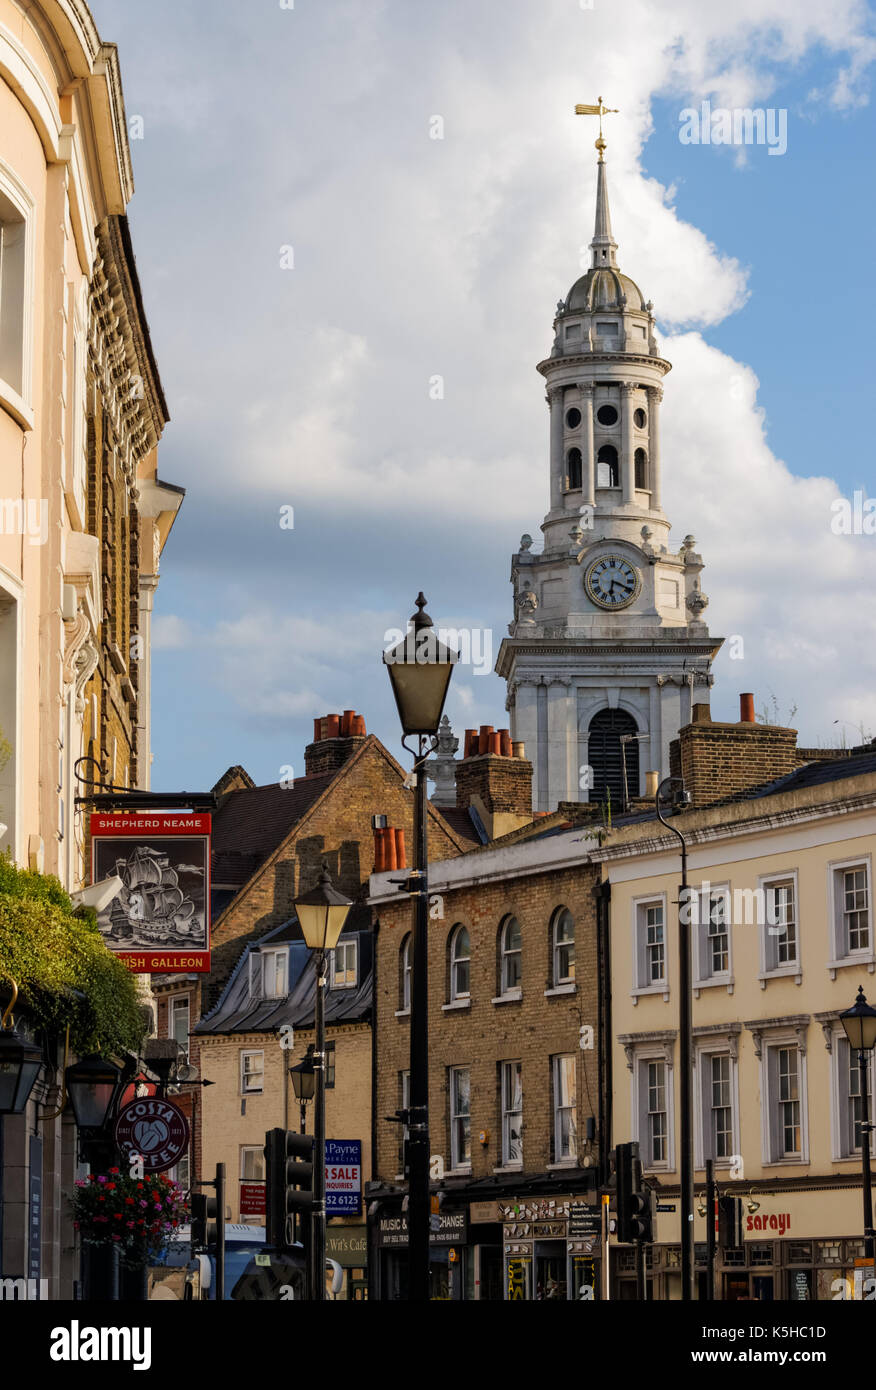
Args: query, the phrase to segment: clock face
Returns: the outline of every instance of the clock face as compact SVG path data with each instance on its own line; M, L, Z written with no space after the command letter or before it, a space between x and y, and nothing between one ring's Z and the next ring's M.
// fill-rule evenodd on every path
M605 555L594 561L588 568L584 577L584 584L588 597L598 606L605 609L616 610L626 608L638 596L641 586L640 574L627 560L615 555Z

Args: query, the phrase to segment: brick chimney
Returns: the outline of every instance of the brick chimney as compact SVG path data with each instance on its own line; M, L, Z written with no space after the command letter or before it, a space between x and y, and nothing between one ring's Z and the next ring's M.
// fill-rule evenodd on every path
M305 750L305 772L307 776L324 774L336 771L346 763L367 736L364 717L351 710L347 710L341 715L334 714L314 719L314 740Z
M736 723L714 722L705 716L706 706L694 705L693 722L679 730L679 738L670 744L670 774L683 777L695 808L730 799L741 799L753 790L788 774L801 764L796 745L797 730L756 723L753 694L745 693L740 696L740 721Z
M523 744L512 744L509 730L496 731L490 726L481 726L480 730L467 730L465 736L465 757L457 764L456 777L457 809L467 809L472 805L480 816L491 839L497 838L532 820L532 763L525 758Z

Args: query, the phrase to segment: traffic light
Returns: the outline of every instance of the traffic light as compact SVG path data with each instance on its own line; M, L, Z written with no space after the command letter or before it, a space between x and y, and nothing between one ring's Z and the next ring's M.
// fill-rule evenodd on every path
M741 1198L725 1195L718 1198L718 1245L724 1249L734 1249L741 1248L744 1242L743 1229L743 1202Z
M217 1232L217 1199L204 1193L193 1192L190 1199L191 1207L191 1245L193 1250L215 1248Z
M631 1198L633 1194L633 1165L638 1159L638 1143L617 1144L615 1151L617 1238L624 1243L631 1243L634 1238L630 1232L631 1211Z
M276 1249L287 1248L295 1244L288 1218L296 1214L301 1216L302 1245L308 1244L309 1222L306 1218L313 1206L312 1176L314 1137L276 1128L267 1133L264 1152L266 1160L266 1243Z

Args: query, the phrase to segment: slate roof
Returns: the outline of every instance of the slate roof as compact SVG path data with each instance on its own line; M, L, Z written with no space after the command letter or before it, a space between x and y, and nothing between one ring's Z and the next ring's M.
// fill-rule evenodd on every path
M238 789L230 793L213 817L212 856L212 881L219 886L242 887L277 848L339 773L335 772L296 779L293 785L285 788L278 783L260 787Z
M278 1031L285 1023L304 1029L314 1027L315 989L314 956L300 937L300 928L295 916L245 948L215 1006L191 1030L197 1034L223 1034ZM365 1022L371 1018L373 983L372 961L373 949L370 931L344 931L342 940L354 935L358 938L359 983L356 988L328 989L326 1000L326 1023ZM253 952L266 945L280 945L287 941L289 945L289 993L281 999L254 999L250 994L249 961Z

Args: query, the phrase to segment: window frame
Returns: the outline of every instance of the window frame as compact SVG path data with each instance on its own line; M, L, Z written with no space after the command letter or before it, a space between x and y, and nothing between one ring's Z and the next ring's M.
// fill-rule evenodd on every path
M191 997L190 993L171 996L168 1002L168 1037L178 1042L184 1049L184 1060L188 1063L190 1048L191 1018ZM185 1004L186 1028L186 1038L184 1044L176 1037L175 1026L175 1021L179 1006Z
M471 995L471 932L465 923L457 922L451 930L448 944L449 954L449 1003L454 1004L470 1003ZM464 964L467 968L467 989L461 991L457 985L457 968ZM458 943L464 932L468 945L467 954L462 956L457 953Z
M522 929L515 913L509 913L504 916L500 925L499 936L499 998L519 998L522 994ZM507 976L508 961L516 955L518 974L516 983L509 983ZM512 950L508 949L506 942L509 929L516 924L519 945Z
M829 885L829 903L830 957L827 965L833 980L836 976L836 970L845 966L875 965L872 878L872 862L870 854L828 863ZM846 928L843 921L844 905L842 896L844 889L840 887L840 876L855 869L863 869L865 873L865 890L867 894L867 910L869 943L867 947L851 949L848 944Z
M240 1144L239 1149L239 1181L252 1183L266 1180L266 1165L263 1146ZM245 1172L245 1156L255 1154L259 1160L261 1168L261 1177L248 1176Z
M450 1066L448 1072L449 1128L451 1165L450 1172L471 1172L471 1070L469 1066ZM458 1078L463 1075L468 1078L468 1111L459 1110ZM467 1134L467 1158L464 1152L466 1145L464 1139L460 1150L460 1125L462 1134Z
M577 1055L573 1052L555 1054L551 1055L552 1156L552 1166L573 1167L578 1163L578 1081ZM570 1103L561 1104L561 1082L563 1069L560 1065L565 1062L570 1062L573 1081L573 1089ZM569 1154L562 1154L562 1115L570 1111L572 1121L569 1130L571 1138Z
M553 911L550 927L551 953L551 988L555 989L576 984L575 966L576 940L576 920L570 909L562 904ZM569 942L558 942L558 928L565 916L571 923L571 974L561 975L558 968L559 953L564 949L568 950Z
M694 890L697 902L697 921L695 925L696 954L695 959L696 970L693 985L695 997L699 997L699 991L704 988L724 987L732 994L734 986L733 961L733 899L730 883L709 883L705 889L702 885ZM719 936L726 937L727 969L722 971L712 970L713 941ZM712 932L713 899L723 900L725 915L723 923L724 931L719 933Z
M29 189L18 177L9 164L0 157L0 193L12 207L23 227L21 306L21 374L20 389L9 379L0 375L0 401L18 422L27 429L34 428L33 375L34 290L35 262L35 200ZM8 219L0 218L0 226Z
M523 1170L523 1114L522 1061L513 1059L499 1061L499 1077L501 1138L500 1161L502 1169ZM518 1157L512 1157L512 1133L514 1117L518 1117ZM509 1078L516 1079L516 1091L511 1095L512 1102L519 1099L519 1103L514 1109L508 1102L508 1088L506 1083Z
M733 1156L740 1152L740 1118L738 1048L738 1034L719 1033L695 1042L695 1057L697 1072L695 1143L695 1168L704 1169L706 1159L712 1159L717 1169L732 1167ZM730 1147L728 1154L720 1157L712 1152L712 1063L715 1058L727 1058L729 1071Z
M661 995L666 1002L670 997L670 968L667 911L667 892L638 896L632 899L632 964L633 976L631 994L634 999L644 995ZM647 935L646 908L660 904L663 918L663 977L658 981L643 983L647 976Z
M807 1048L798 1030L773 1030L769 1035L763 1034L761 1052L762 1137L762 1158L764 1166L807 1166L809 1161ZM800 1139L801 1149L790 1154L781 1149L779 1143L779 1098L778 1051L789 1048L796 1050L798 1062L797 1073Z
M262 1000L279 1000L289 997L289 950L286 946L260 948L254 955L260 962L257 971L259 992L257 997ZM266 981L266 973L270 960L276 981L278 959L283 959L283 971L285 986L281 992L268 992Z
M675 1135L675 1069L673 1057L674 1040L661 1045L645 1044L634 1048L632 1055L633 1084L631 1088L632 1120L632 1138L638 1141L644 1172L676 1172ZM647 1067L656 1061L664 1065L664 1087L666 1110L666 1156L664 1160L651 1160L648 1142L648 1096Z
M240 1094L245 1097L253 1095L264 1094L264 1049L240 1049L239 1058L239 1074ZM246 1061L250 1057L261 1057L261 1067L259 1072L247 1072ZM247 1075L260 1075L262 1083L258 1086L246 1086Z
M359 981L359 963L358 936L352 935L338 940L337 946L331 951L330 973L330 980L329 987L334 990L347 990L357 988ZM342 952L346 958L351 950L353 957L353 980L343 979L338 980L338 953ZM343 973L346 977L349 973L349 968L345 967Z
M758 977L764 989L769 979L793 977L798 984L802 983L800 900L797 868L758 876L758 888L761 892L764 909L763 920L759 925L761 969ZM769 922L768 895L772 889L788 885L792 887L796 954L796 962L778 963L778 948L781 935Z
M860 1164L862 1157L862 1147L853 1148L850 1142L851 1109L847 1081L852 1048L843 1028L837 1023L830 1033L831 1048L832 1142L832 1159L836 1162L854 1162ZM873 1086L876 1075L876 1066L872 1051L866 1055L868 1075L868 1110L872 1120L874 1112ZM876 1155L876 1132L870 1130L870 1157Z

